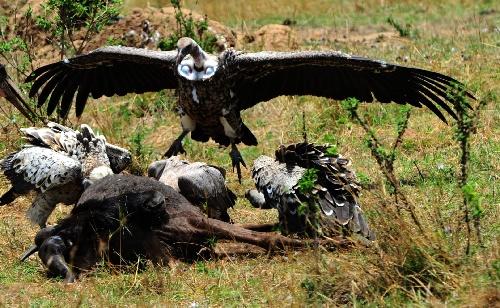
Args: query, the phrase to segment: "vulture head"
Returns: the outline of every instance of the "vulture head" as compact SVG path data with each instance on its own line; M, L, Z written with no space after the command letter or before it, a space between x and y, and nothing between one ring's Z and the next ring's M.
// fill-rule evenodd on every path
M178 53L176 62L177 64L177 71L179 75L189 80L205 80L213 76L217 70L218 62L217 58L215 56L208 54L192 39L187 37L184 37L178 40L177 47Z
M132 160L132 156L130 152L125 149L109 143L106 143L106 153L109 159L112 171L117 174L121 172L127 168L131 164Z
M84 176L83 184L85 188L89 186L98 180L113 174L113 172L110 166L110 162L106 150L106 139L101 135L95 134L91 128L87 124L82 124L80 128L80 132L77 136L77 138L83 145L86 155L82 163L82 173Z

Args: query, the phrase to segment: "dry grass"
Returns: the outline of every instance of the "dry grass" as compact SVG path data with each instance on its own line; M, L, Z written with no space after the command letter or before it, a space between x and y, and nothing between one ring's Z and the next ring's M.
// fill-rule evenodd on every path
M219 306L348 305L388 305L493 307L499 303L497 286L500 274L499 245L500 104L498 100L500 80L499 26L499 6L493 1L448 1L437 5L434 1L412 2L372 1L362 4L346 1L296 1L287 1L247 1L245 6L233 0L221 11L216 1L202 1L196 7L214 19L239 27L243 22L250 28L268 21L279 21L287 17L295 18L302 48L335 48L366 56L438 71L465 81L479 99L489 98L477 133L472 140L471 178L477 182L485 212L482 223L483 246L474 239L472 256L464 256L465 243L460 191L457 184L459 149L453 138L453 128L442 123L427 110L414 110L396 164L396 172L403 184L402 189L416 207L418 216L424 226L425 234L420 234L405 213L398 214L374 160L363 142L364 134L361 128L349 122L346 114L337 102L311 97L294 98L280 97L244 112L243 118L261 142L258 147L240 147L248 163L261 154L272 154L277 144L301 141L302 109L306 112L309 139L316 142L336 142L342 154L352 159L354 168L372 188L364 191L361 203L379 237L375 245L341 252L326 252L321 249L301 252L290 252L282 256L234 257L191 264L177 263L168 268L150 268L137 274L132 266L127 273L116 274L104 265L71 286L46 277L37 257L19 265L16 259L31 242L36 228L28 225L24 215L30 199L22 198L8 207L0 208L0 305L69 306L102 306L132 304L146 306L159 303L180 306L195 302L201 305ZM138 168L159 157L180 131L176 115L168 112L159 114L138 108L139 96L131 96L91 102L81 120L99 128L112 142L136 149L131 137L139 131L145 132ZM380 139L388 144L395 136L395 119L398 106L363 105L360 110L367 116ZM189 160L201 160L231 168L227 150L220 149L213 143L202 144L188 141L186 147ZM410 23L420 34L414 39L392 37L375 40L348 40L350 36L371 35L393 29L384 20L390 15L404 23ZM19 145L16 125L27 125L19 117L16 124L6 117L8 106L2 103L0 115L0 155L4 155ZM231 215L238 222L267 222L276 219L275 213L255 210L241 197ZM320 42L308 38L309 29L323 25L333 29L331 35L343 35L348 24L347 39L335 41L332 36ZM229 184L240 197L252 185L249 170L244 170L243 186L238 185L235 174L229 172ZM166 97L148 93L145 97L149 107ZM69 210L61 207L50 221L54 222ZM7 189L4 180L0 185L0 193Z

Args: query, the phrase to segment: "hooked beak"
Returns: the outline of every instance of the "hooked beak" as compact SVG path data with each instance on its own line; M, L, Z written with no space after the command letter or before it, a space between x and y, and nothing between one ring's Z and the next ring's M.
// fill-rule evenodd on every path
M20 258L20 261L23 262L33 254L38 251L38 246L35 244L34 244L28 248L23 254Z

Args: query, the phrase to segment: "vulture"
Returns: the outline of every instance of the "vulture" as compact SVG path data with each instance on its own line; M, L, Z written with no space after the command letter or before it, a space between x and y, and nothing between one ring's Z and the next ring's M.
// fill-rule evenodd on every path
M184 37L177 42L177 51L156 51L118 46L102 47L88 53L43 66L34 70L26 80L33 83L29 94L31 98L38 93L38 106L42 106L48 99L47 109L48 115L58 108L60 116L67 116L74 98L76 115L81 116L89 95L95 99L99 97L175 89L178 96L177 112L180 117L182 132L165 153L166 157L185 152L181 142L189 132L193 140L205 142L211 139L223 146L231 146L230 154L233 170L236 169L241 183L241 165L246 166L236 144L257 145L257 139L241 119L241 111L281 95L311 95L340 100L352 97L364 102L372 102L410 104L416 107L426 106L442 120L447 122L442 110L457 118L453 108L454 102L446 93L456 84L463 86L460 82L451 77L435 72L373 60L336 51L254 52L244 52L228 49L217 56L205 52L194 40ZM468 91L467 96L474 98Z
M252 175L257 189L246 191L246 197L254 207L263 208L277 208L279 216L279 228L283 234L304 234L309 236L336 233L343 233L358 234L370 240L374 239L374 235L368 225L358 202L360 188L354 172L349 167L350 161L338 154L332 155L328 152L329 146L304 142L285 146L280 146L275 155L275 159L264 155L257 158L252 169Z
M36 192L36 196L27 214L30 221L44 228L48 218L58 203L63 203L68 205L75 204L85 188L97 180L111 174L124 170L131 161L131 154L126 150L106 142L104 136L98 135L86 124L82 124L79 131L74 130L56 123L48 122L47 127L39 128L32 127L20 129L28 142L18 151L10 154L0 162L0 169L10 182L12 187L0 197L0 206L8 204L15 200L18 196L26 194L33 190Z
M233 207L237 198L235 194L226 186L225 179L225 170L221 168L200 162L191 163L185 160L181 160L178 156L174 156L167 159L154 162L148 167L148 175L173 188L194 205L206 210L208 217L228 222L232 221L227 212L228 208Z
M36 118L35 114L31 108L26 102L21 95L19 90L10 78L7 73L6 69L4 65L0 64L0 96L5 98L8 101L25 117L31 122L33 123Z

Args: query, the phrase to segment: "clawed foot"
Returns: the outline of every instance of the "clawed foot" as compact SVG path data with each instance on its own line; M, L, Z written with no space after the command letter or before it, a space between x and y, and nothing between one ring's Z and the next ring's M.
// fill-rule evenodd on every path
M180 153L181 154L186 154L186 152L182 144L182 139L176 139L171 145L169 149L165 152L164 157L167 158L174 156Z
M246 169L247 167L241 155L236 146L237 145L232 144L232 148L230 154L230 156L232 161L233 173L236 166L236 168L239 182L241 185L241 180L242 178L241 173L241 169L240 165L243 165Z

